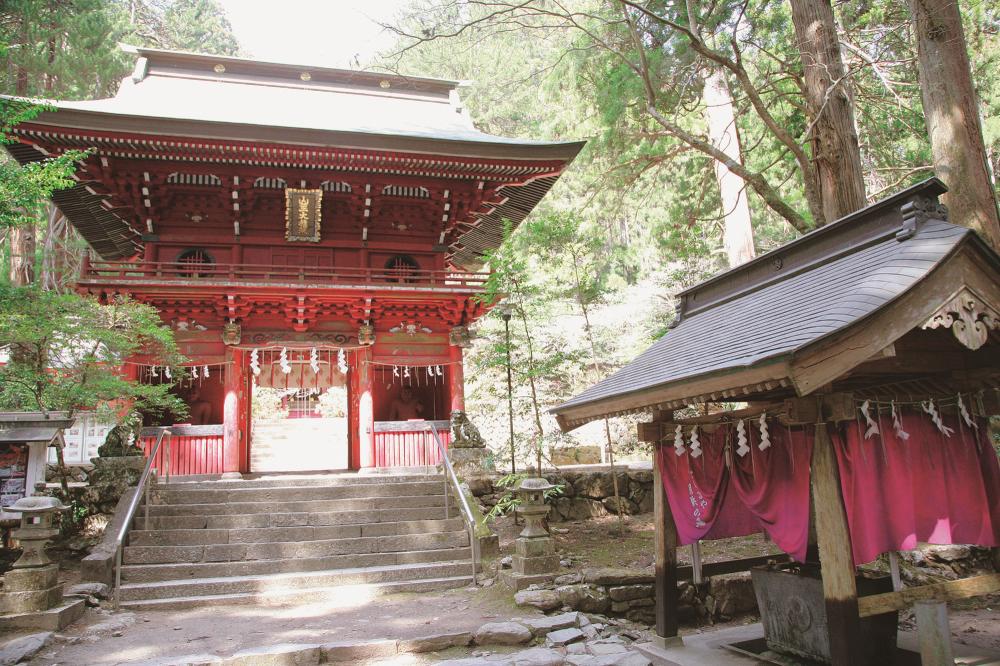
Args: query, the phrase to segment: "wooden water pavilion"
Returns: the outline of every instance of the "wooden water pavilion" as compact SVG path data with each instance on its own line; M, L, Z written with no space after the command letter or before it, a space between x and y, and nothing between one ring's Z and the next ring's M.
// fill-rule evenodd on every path
M363 468L435 464L439 455L413 420L434 421L446 438L451 414L464 410L463 349L470 341L470 326L492 305L478 300L484 291L483 254L501 244L504 219L518 225L549 190L584 144L540 142L494 136L477 130L458 96L459 82L148 49L132 49L136 66L113 99L62 102L12 130L18 142L5 147L23 165L76 148L91 151L79 164L75 186L55 193L52 199L97 254L84 260L78 290L108 300L124 294L155 307L174 331L187 361L180 394L191 405L191 423L174 428L171 468L175 474ZM131 358L126 370L145 383L176 379L152 358ZM277 401L278 423L257 423L252 407L266 390ZM302 442L300 460L293 466L291 451Z
M774 565L752 572L769 648L839 665L889 663L895 648L896 612L919 601L938 602L1000 590L1000 573L912 589L872 582L856 568L881 554L913 549L919 542L1000 545L1000 474L987 418L1000 412L1000 257L971 230L950 224L937 198L946 188L934 178L872 205L681 293L675 326L632 363L553 410L565 431L599 418L644 411L653 417L639 426L639 438L655 446L657 634L661 648L678 641L677 581L693 575L690 567L677 567L677 546L762 531L796 561L800 579L821 580L818 604L810 605L807 592L793 585L774 593L761 578L788 565ZM944 605L930 603L917 612L924 663L945 663L950 646ZM750 569L758 560L704 565L704 575Z

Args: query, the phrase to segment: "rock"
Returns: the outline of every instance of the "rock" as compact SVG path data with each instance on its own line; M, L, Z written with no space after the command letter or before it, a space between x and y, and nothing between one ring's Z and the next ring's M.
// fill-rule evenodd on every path
M102 599L108 599L110 590L109 586L103 583L95 582L88 582L74 585L65 590L64 594L67 596L83 596L81 597L93 596Z
M324 644L319 647L323 662L349 662L353 663L376 658L392 656L397 653L397 640L369 640L367 641L341 641Z
M627 652L627 648L620 641L596 640L587 643L587 649L590 654L597 656L601 656L621 654Z
M711 577L709 584L709 593L715 600L714 614L730 617L743 613L754 611L757 609L756 597L753 588L749 572L736 574Z
M587 648L585 643L581 642L577 642L569 645L565 648L567 655L583 655L587 654Z
M597 613L607 612L610 608L611 602L610 598L603 588L595 585L578 584L558 587L556 591L563 603L579 611Z
M572 561L569 559L561 559L559 563L561 567L565 568L569 568L572 567Z
M612 613L623 613L629 609L629 603L625 602L613 601L610 609Z
M501 558L499 562L501 569L508 569L512 568L512 556L508 555Z
M473 641L473 636L471 632L458 632L454 633L439 634L398 641L397 652L402 653L416 653L435 652L454 647L469 646Z
M655 573L651 570L644 570L617 568L594 568L584 570L583 574L584 582L598 585L611 586L619 586L651 584L655 581Z
M285 643L269 646L255 647L237 652L222 662L225 666L312 666L320 663L321 655L321 649L319 645L296 644Z
M16 638L0 645L0 666L10 666L27 660L34 656L51 642L53 638L53 632L41 632Z
M971 556L972 552L969 546L963 545L928 545L921 548L925 556L929 559L941 562L952 562L965 559Z
M476 644L481 645L493 644L508 645L518 645L526 643L532 639L532 631L523 625L515 622L496 622L482 625L475 633L474 639Z
M535 590L525 590L516 593L514 597L515 603L519 606L529 606L537 608L543 611L547 611L555 609L562 605L559 594L552 590L540 589Z
M633 501L626 497L620 497L620 500L623 514L628 515L633 515L639 512L638 507ZM617 500L612 496L603 499L602 504L607 512L616 515L618 514L617 505Z
M552 631L579 626L581 615L576 612L569 612L556 615L538 618L533 618L522 620L522 623L528 627L536 636L548 633Z
M596 627L600 626L598 625L591 624L583 626L581 630L582 630L587 640L594 640L600 637L600 630Z
M602 503L597 500L578 497L568 498L563 497L555 499L554 506L558 514L565 520L585 520L596 517L607 515L607 512Z
M478 498L492 493L494 489L493 480L487 476L471 476L464 479L469 488L472 495Z
M126 612L113 615L102 621L94 624L86 628L82 634L81 639L88 642L95 642L99 641L106 636L126 629L134 624L136 620L134 614Z
M556 586L569 585L583 582L582 574L572 573L558 576L553 581Z
M551 647L560 647L583 640L585 636L583 632L579 629L574 627L549 632L546 636L546 646Z
M530 649L508 655L509 663L513 666L561 666L564 662L563 656L559 651L540 647Z
M654 590L652 585L625 585L623 586L615 586L608 589L609 596L614 601L629 601L642 598L652 598L654 594Z
M656 621L655 609L648 607L645 608L641 608L629 610L625 615L628 620L646 625L653 625Z

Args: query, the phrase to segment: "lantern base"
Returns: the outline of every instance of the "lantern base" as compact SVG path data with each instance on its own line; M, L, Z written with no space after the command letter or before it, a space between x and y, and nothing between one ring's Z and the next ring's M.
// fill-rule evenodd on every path
M506 587L514 592L521 591L534 584L548 583L556 577L557 573L552 573L532 575L527 575L519 574L511 570L505 570L500 573L500 582Z
M58 607L36 612L19 613L10 615L0 615L0 634L17 630L59 631L82 617L86 608L84 599L75 599Z
M58 565L50 564L45 566L10 570L3 578L3 592L0 592L0 613L9 614L44 611L62 604L62 585L58 583Z

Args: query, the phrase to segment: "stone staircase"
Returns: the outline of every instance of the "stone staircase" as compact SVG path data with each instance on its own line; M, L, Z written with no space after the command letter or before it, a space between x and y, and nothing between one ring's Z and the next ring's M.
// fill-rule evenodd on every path
M471 582L471 551L467 532L458 511L453 508L445 519L443 475L344 475L278 476L250 480L185 482L160 485L149 508L149 525L145 524L143 507L138 511L124 548L121 593L122 605L137 608L184 608L216 603L274 604L365 597L397 592L416 592L464 586Z

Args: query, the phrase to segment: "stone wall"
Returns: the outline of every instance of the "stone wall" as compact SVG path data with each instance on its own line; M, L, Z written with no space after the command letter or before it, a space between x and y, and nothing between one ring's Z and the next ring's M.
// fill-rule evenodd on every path
M616 513L613 478L608 467L597 470L563 470L546 472L545 477L550 483L563 485L563 494L551 502L553 509L549 519L553 522L584 519ZM652 469L617 468L616 472L622 504L623 512L627 514L647 513L653 511L652 478ZM495 487L495 476L473 476L466 479L472 493L487 512L505 493L506 489Z
M594 613L612 617L623 617L634 622L655 624L654 573L649 570L607 569L603 568L558 576L551 584L533 586L514 595L517 605L534 607L546 612L560 609ZM698 585L683 580L679 584L680 621L701 622L727 620L740 615L758 611L749 573L739 573L713 577Z

